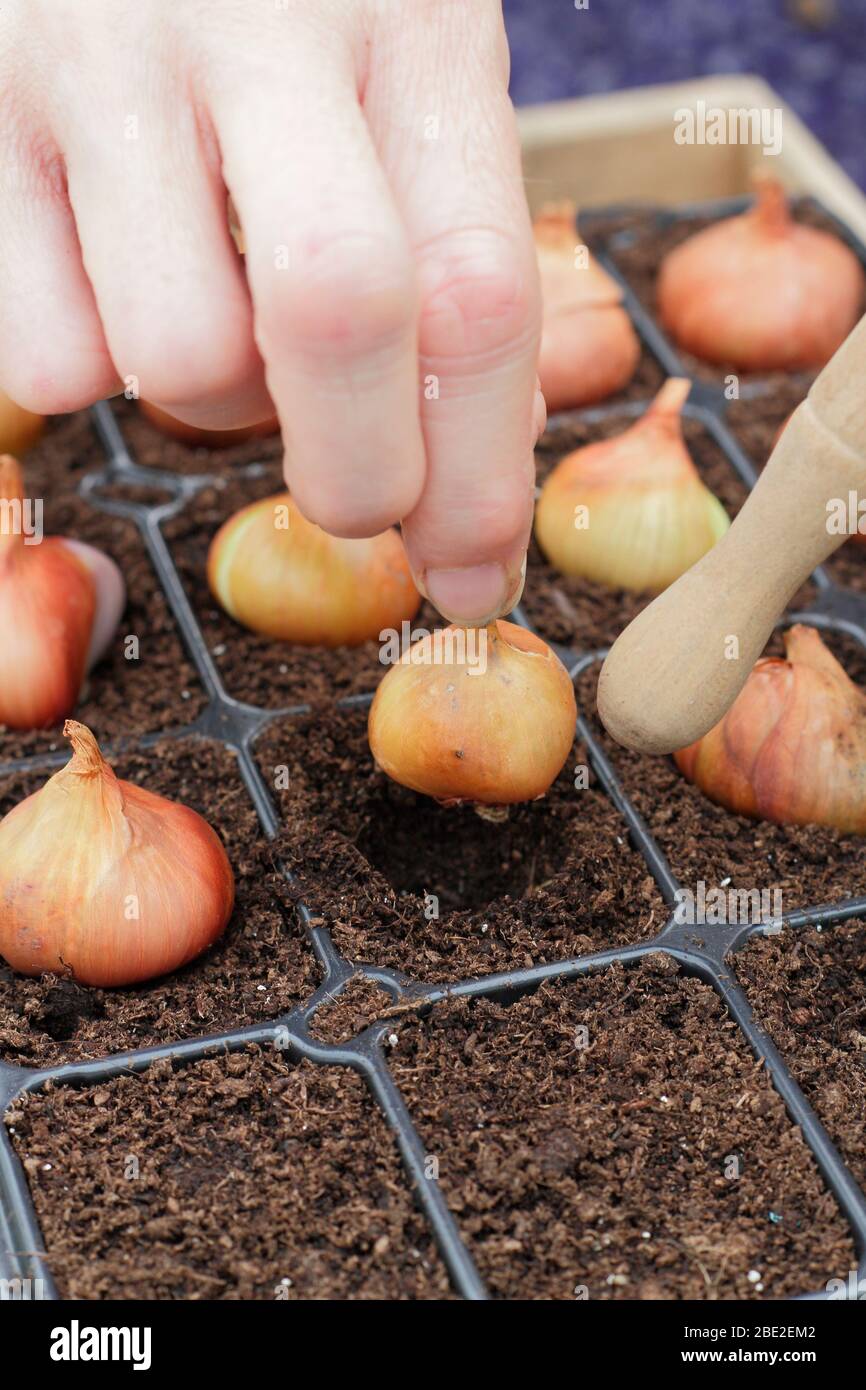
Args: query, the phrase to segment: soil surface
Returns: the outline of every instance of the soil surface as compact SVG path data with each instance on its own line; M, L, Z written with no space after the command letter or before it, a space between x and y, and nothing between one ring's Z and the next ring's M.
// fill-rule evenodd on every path
M630 846L622 818L594 785L576 790L574 768L587 762L580 743L545 798L512 809L504 824L486 822L469 807L445 807L395 784L375 768L366 736L367 709L326 709L272 725L257 743L256 755L266 781L275 790L285 827L278 843L278 853L296 875L299 893L329 926L340 951L351 960L392 967L423 980L452 980L532 965L646 937L661 929L666 915L661 897L640 855Z
M6 1117L30 1181L50 1263L62 1296L74 1299L437 1299L450 1296L446 1271L405 1181L396 1145L361 1079L349 1070L288 1063L278 1052L248 1052L172 1070L169 1064L83 1090L60 1088L20 1099Z
M164 740L141 754L129 753L112 761L118 775L188 806L205 816L224 841L236 879L236 906L224 935L213 948L174 976L128 989L92 989L53 975L31 980L15 973L0 960L0 1060L36 1066L177 1041L186 1037L235 1028L276 1016L308 996L318 984L318 970L275 862L273 847L264 839L233 755L219 745L195 737L177 741ZM47 779L33 773L0 779L0 816Z
M617 745L605 731L595 711L599 664L594 664L578 681L578 706L603 746L624 790L646 822L681 884L696 891L696 883L742 889L780 889L783 913L866 894L866 864L862 838L822 826L784 826L747 819L716 806L682 775L672 758L640 755ZM822 636L854 681L866 690L866 653L852 637L822 630ZM773 655L782 655L781 637L775 637L766 650Z
M551 1299L775 1298L819 1289L856 1266L844 1220L776 1092L712 989L696 979L682 978L669 958L653 955L634 971L616 967L573 984L551 985L509 1007L487 1000L438 1005L424 1021L402 1023L389 1061L429 1153L438 1160L439 1182L484 1278L497 1297Z
M760 1023L769 1033L860 1185L866 1187L866 1148L864 1144L864 1115L866 1111L866 924L862 920L803 930L788 929L778 936L757 937L731 959L731 965L749 997Z
M106 458L94 435L86 412L50 423L43 440L22 457L26 497L42 500L45 535L62 535L87 542L114 558L125 579L128 596L127 607L109 651L91 674L75 715L105 741L190 724L204 706L204 694L192 665L186 655L166 601L134 522L102 513L75 491L83 476L103 468ZM33 753L59 748L62 742L58 729L21 733L0 729L0 763ZM138 638L138 659L127 658L134 651L127 638Z

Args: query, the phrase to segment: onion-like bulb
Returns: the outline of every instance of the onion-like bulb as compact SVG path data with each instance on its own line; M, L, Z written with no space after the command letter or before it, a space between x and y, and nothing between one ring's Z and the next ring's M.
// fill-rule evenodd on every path
M252 439L271 436L279 430L279 421L275 415L255 424L238 428L222 430L203 428L185 423L144 399L139 399L140 410L161 432L178 441L191 447L201 447L213 449L226 448Z
M129 985L173 971L193 959L221 935L231 915L234 898L234 877L221 840L196 812L116 777L87 727L69 720L63 729L73 748L72 760L38 791L15 807L0 823L0 953L14 969L29 976L47 972L70 975L83 984L107 987Z
M26 731L51 726L67 716L75 707L86 673L105 651L114 634L125 603L124 583L113 561L89 545L61 538L40 538L25 503L21 467L11 455L0 456L0 725Z
M25 410L0 390L0 453L22 454L36 443L43 433L45 421L44 417Z
M499 807L542 797L563 767L573 743L577 718L573 686L562 663L540 637L502 619L483 628L450 627L422 637L382 679L369 714L369 741L376 763L395 781L447 804L468 802Z
M786 659L764 658L755 666L727 715L699 741L673 754L679 769L711 799L738 814L782 824L829 825L845 832L866 833L866 696L850 679L814 629L797 624L785 634Z
M630 428L617 436L579 449L563 458L545 481L536 509L535 530L540 546L551 563L564 574L585 578L610 587L654 594L664 589L706 553L731 525L719 500L704 486L691 459L682 434L681 412L691 386L687 379L669 378L648 410Z
M538 372L547 407L552 411L574 408L604 399L624 386L632 378L640 353L639 343L629 317L621 305L622 293L618 285L587 251L585 263L575 264L578 239L574 205L566 202L545 206L533 224L543 297L543 323Z
M866 281L858 259L835 235L794 222L782 187L775 179L762 179L758 186L757 204L743 214L719 222L688 238L663 259L658 282L658 305L662 323L681 346L704 361L754 371L802 369L823 366L847 337L861 314Z
M305 518L287 492L244 507L224 524L211 543L208 561L208 579L214 596L234 619L254 631L279 640L331 647L358 645L413 618L420 604L400 535L393 528L370 539L336 539Z

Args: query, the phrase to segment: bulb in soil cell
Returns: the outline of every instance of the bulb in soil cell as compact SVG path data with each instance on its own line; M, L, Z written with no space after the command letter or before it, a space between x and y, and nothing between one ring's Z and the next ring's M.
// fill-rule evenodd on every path
M861 265L851 250L834 235L793 221L784 192L777 180L764 179L759 182L757 204L746 213L713 224L680 244L663 260L658 281L658 304L661 320L681 346L706 361L753 371L817 367L825 364L850 333L861 314L866 283Z
M45 423L44 417L25 410L0 391L0 454L7 453L18 455L22 454L36 443L43 433Z
M719 501L704 486L691 459L682 434L681 411L689 390L688 380L670 378L648 411L628 430L612 438L582 448L563 458L546 480L537 507L535 529L538 541L547 558L564 574L585 578L615 588L656 593L664 589L703 556L729 527L729 520Z
M576 720L574 690L562 663L541 639L515 624L499 621L481 629L452 626L421 638L388 673L378 688L369 716L369 741L376 763L395 781L447 804L466 802L496 807L542 797L563 767L573 743Z
M70 720L63 729L73 746L72 760L35 793L15 807L0 824L0 954L22 974L70 974L80 983L99 986L129 985L167 973L189 962L221 935L230 917L234 896L233 875L222 843L207 823L193 811L117 777L103 758L91 731Z
M400 535L393 528L370 539L336 539L305 519L287 492L247 506L228 520L212 541L208 563L208 578L212 592L228 613L247 628L279 640L331 647L358 645L413 618L420 604Z
M25 499L21 468L12 456L0 456L0 724L21 731L51 726L70 714L78 698L87 671L101 658L113 637L125 604L124 583L114 562L100 552L78 541L41 537L39 509L35 499Z
M279 422L275 415L253 425L227 430L206 429L185 423L142 398L139 402L140 410L161 432L186 445L211 449L227 448L250 439L267 437L279 432Z
M785 635L786 659L770 658L759 660L727 715L704 738L673 755L684 775L714 801L739 814L783 824L825 824L846 832L866 834L866 696L850 679L814 629L795 625Z
M623 292L580 242L573 204L562 202L545 206L533 224L543 297L543 328L539 357L538 372L547 407L552 411L569 409L599 401L623 387L633 375L640 353L638 339L621 302Z

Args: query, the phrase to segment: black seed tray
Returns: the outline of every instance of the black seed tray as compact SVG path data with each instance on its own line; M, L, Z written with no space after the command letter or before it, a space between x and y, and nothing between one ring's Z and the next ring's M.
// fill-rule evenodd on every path
M425 1177L426 1151L387 1063L384 1041L393 1024L378 1021L339 1047L316 1040L308 1028L315 1011L338 996L352 979L369 978L409 1012L422 1012L446 998L490 997L506 1004L552 980L566 981L656 952L670 956L685 974L697 976L715 990L770 1076L848 1222L857 1252L860 1280L866 1279L866 1198L769 1036L758 1024L745 993L728 968L727 960L753 936L779 929L777 924L681 926L672 917L652 940L515 971L433 986L390 969L342 958L314 905L300 904L299 915L322 972L321 985L304 1004L268 1023L38 1070L0 1062L0 1115L21 1095L46 1085L89 1085L145 1069L162 1058L178 1065L260 1044L322 1066L349 1066L362 1076L394 1134L411 1189L432 1230L458 1295L480 1301L490 1297L436 1182ZM111 408L104 401L92 408L92 421L106 454L105 468L84 478L79 490L98 510L132 520L138 527L185 644L209 698L205 711L190 725L141 737L137 746L144 749L162 738L198 736L218 741L234 753L265 836L273 840L279 827L276 809L252 752L257 737L276 719L306 714L308 705L268 711L228 697L199 628L160 527L214 477L181 475L135 464ZM701 422L748 489L758 475L726 424L727 402L722 387L694 376L625 280L614 259L617 247L628 243L629 232L617 232L595 244L598 257L624 288L625 306L644 345L667 375L691 376L694 385L684 414ZM0 1280L9 1281L9 1296L21 1296L15 1281L28 1281L47 1298L58 1298L25 1175L4 1125L0 1124ZM679 885L659 845L626 794L587 717L579 712L577 729L603 791L625 821L631 841L643 857L668 906L673 910ZM779 626L797 621L849 635L866 649L866 597L840 587L821 568L812 575L816 597L806 611L787 613ZM866 915L866 896L801 907L783 917L784 926L830 925ZM651 211L659 230L682 218L728 216L747 207L747 198ZM648 402L598 407L553 418L552 425L641 413ZM67 760L63 751L0 764L0 772L53 769ZM556 648L574 681L606 653ZM157 489L167 499L154 506L121 499L123 487ZM835 218L838 232L866 266L866 248ZM626 208L585 215L581 223L588 230ZM742 396L758 396L764 388L759 380L744 383ZM369 705L371 696L349 696L342 704ZM801 1299L825 1299L827 1292L803 1290ZM518 608L511 617L529 628L527 617Z

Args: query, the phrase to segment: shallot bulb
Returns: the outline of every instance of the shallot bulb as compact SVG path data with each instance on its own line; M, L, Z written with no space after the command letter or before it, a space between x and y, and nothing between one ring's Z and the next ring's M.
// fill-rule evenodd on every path
M0 454L9 453L17 456L23 453L37 442L43 433L45 422L44 417L26 410L18 405L0 390Z
M70 713L78 699L86 673L104 653L112 639L125 604L124 583L114 562L96 549L75 540L41 537L25 497L20 466L12 456L0 456L0 724L15 729L30 730L54 725Z
M176 970L199 954L222 934L232 911L235 890L232 871L220 838L196 812L116 777L87 727L69 720L63 729L73 748L72 760L38 791L17 805L0 823L0 953L14 970L27 975L68 974L84 985L127 986Z
M212 592L232 618L254 631L276 639L309 645L352 646L377 637L386 629L400 630L403 621L411 621L420 604L400 535L394 528L369 539L335 539L305 518L287 492L244 507L227 521L213 539L208 560L208 578Z
M720 502L704 485L691 459L682 434L681 412L691 386L687 379L669 378L648 410L629 429L609 439L580 448L562 459L545 482L536 508L535 531L540 546L551 563L564 574L580 577L614 588L658 594L702 557L728 529L730 522Z
M572 684L560 660L539 637L503 619L481 629L452 626L421 638L384 677L376 693L369 715L369 741L376 763L395 781L447 804L467 802L496 807L542 797L564 765L574 741L577 712Z
M144 399L140 399L139 405L142 412L162 433L188 446L214 449L227 448L254 438L268 437L278 432L279 422L275 414L253 425L225 430L207 429L184 422Z
M751 371L817 368L826 363L852 330L862 311L866 280L855 254L834 235L793 221L782 186L773 178L760 182L756 205L744 214L715 223L687 239L665 257L658 280L658 305L662 323L683 348L705 361Z
M574 205L560 202L544 208L533 223L543 300L543 326L538 368L541 388L550 411L574 408L604 399L623 387L632 378L641 350L630 320L621 304L622 293L618 285L586 250L579 247Z
M828 825L849 833L866 834L866 696L850 679L814 629L797 624L785 634L786 659L770 658L759 660L727 715L704 738L673 755L684 775L715 802L739 814L781 824Z

